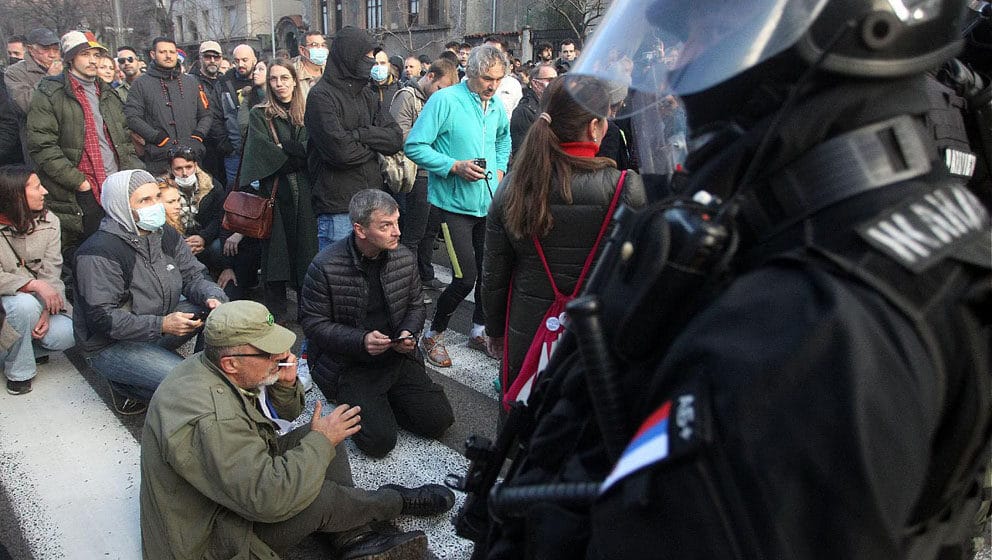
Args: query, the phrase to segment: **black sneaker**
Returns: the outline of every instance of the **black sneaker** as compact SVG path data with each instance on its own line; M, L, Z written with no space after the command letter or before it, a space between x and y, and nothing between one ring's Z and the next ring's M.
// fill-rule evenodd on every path
M423 517L435 516L449 511L455 503L455 495L450 489L438 484L428 484L415 488L409 488L393 484L389 484L381 486L381 488L394 490L400 494L403 500L403 504L401 514Z
M14 395L22 395L31 392L32 388L32 380L30 379L20 381L16 381L8 379L6 383L6 389L9 394Z
M35 364L37 365L41 365L48 364L50 360L48 355L43 355L45 356L40 356L35 358Z
M147 404L136 399L122 395L115 390L113 384L110 382L110 389L111 399L115 409L120 414L126 416L139 414L147 411Z
M421 560L425 557L427 550L427 539L425 534L420 530L400 533L388 534L373 531L362 535L342 546L340 560Z

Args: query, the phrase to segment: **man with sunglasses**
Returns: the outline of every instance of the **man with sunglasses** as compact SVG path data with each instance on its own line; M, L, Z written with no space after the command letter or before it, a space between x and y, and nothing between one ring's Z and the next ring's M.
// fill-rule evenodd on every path
M137 51L133 47L127 46L120 46L117 51L117 55L116 59L119 67L124 76L124 78L115 89L122 100L126 102L131 85L137 77L141 75L140 68L140 60L137 55Z
M318 401L311 422L280 437L277 426L298 417L304 409L304 391L297 379L296 358L291 352L296 334L274 322L273 315L260 303L244 300L221 304L208 316L204 330L206 349L178 364L160 385L150 403L142 437L140 510L143 558L200 558L206 549L216 558L275 558L314 532L325 534L336 549L335 557L348 560L424 558L428 541L422 531L380 533L369 524L390 520L400 515L437 516L449 510L455 501L452 491L434 483L411 489L389 483L374 490L355 488L343 440L362 431L361 407L340 404L324 417L322 402Z
M199 62L193 65L189 73L197 79L209 102L212 115L212 123L205 142L206 151L201 162L201 167L208 173L223 187L228 183L224 160L240 147L240 130L237 120L239 103L237 93L234 88L220 71L220 65L222 57L222 48L216 41L208 40L200 44L199 51Z

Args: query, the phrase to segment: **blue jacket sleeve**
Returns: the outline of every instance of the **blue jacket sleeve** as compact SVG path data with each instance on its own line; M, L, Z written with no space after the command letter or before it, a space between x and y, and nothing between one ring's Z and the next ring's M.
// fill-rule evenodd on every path
M409 133L404 148L404 152L407 157L423 169L440 176L447 176L456 160L434 149L433 145L441 132L440 128L446 119L447 108L440 98L433 96L428 100Z

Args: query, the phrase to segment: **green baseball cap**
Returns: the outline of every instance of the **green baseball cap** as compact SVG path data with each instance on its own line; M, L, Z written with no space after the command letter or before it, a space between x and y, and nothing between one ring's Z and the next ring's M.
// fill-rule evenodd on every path
M278 354L289 351L296 339L295 333L275 323L274 317L263 304L249 300L240 300L222 304L210 312L204 328L206 344L215 347L228 347L249 344L264 352Z

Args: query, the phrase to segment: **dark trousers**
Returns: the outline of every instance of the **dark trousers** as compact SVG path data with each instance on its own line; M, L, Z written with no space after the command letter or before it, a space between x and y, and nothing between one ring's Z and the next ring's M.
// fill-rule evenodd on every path
M477 299L473 315L473 323L481 325L485 323L485 316L481 301L481 277L484 249L486 217L477 217L440 210L443 227L446 231L445 236L454 277L451 283L438 298L434 318L430 328L439 334L447 329L448 321L458 306L475 287Z
M390 361L389 365L379 368L350 367L338 377L336 389L332 388L329 397L338 403L361 406L362 429L351 438L363 452L374 457L383 457L395 447L399 427L421 436L429 438L438 438L454 421L452 408L442 387L432 381L427 374L422 361L403 356Z
M356 534L368 530L368 524L374 521L387 521L398 516L402 508L402 499L397 492L387 489L374 491L355 488L346 449L343 444L336 447L335 454L325 473L325 479L317 498L301 512L286 520L275 523L255 523L253 529L256 535L279 555L283 556L286 550L295 545L314 532L334 533L337 541L343 541ZM299 441L310 432L310 425L304 425L278 439L279 453L282 454L299 445Z
M401 215L401 243L412 251L418 257L418 269L422 281L430 280L434 278L433 268L431 264L433 249L433 241L437 234L440 223L440 213L428 202L428 184L427 177L418 176L415 181L411 192L394 195L400 207Z

